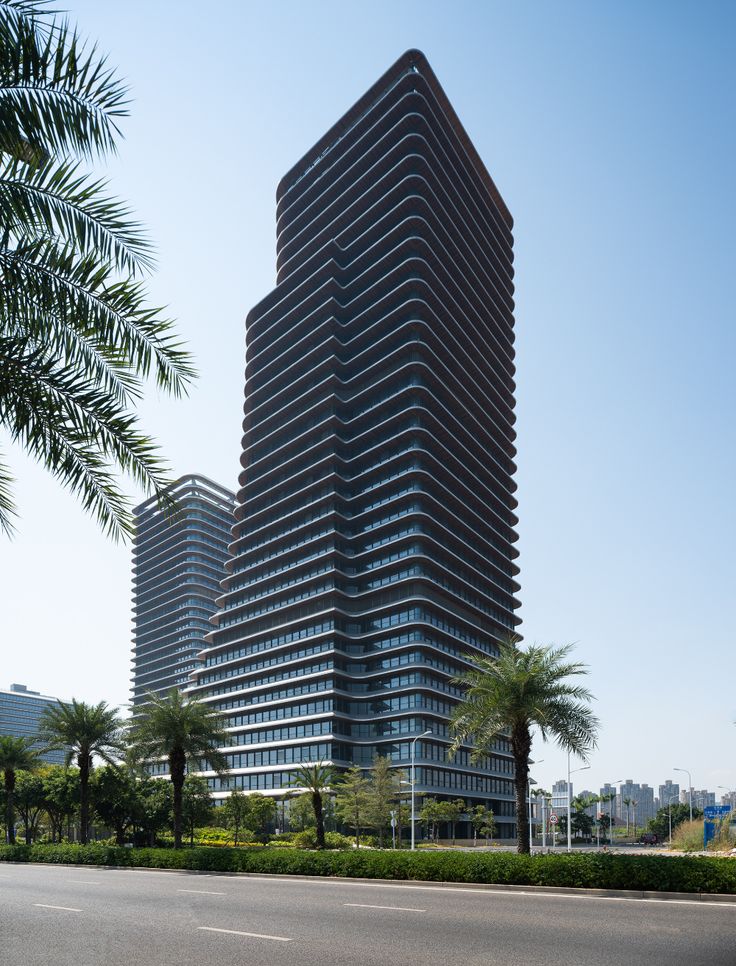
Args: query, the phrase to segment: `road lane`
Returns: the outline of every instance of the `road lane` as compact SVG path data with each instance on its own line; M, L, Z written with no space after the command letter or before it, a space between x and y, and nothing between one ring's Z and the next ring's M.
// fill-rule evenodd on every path
M368 966L447 966L456 962L468 966L573 966L591 963L605 966L735 966L736 905L689 902L610 901L605 898L447 888L430 885L315 881L177 873L145 875L133 871L94 868L95 880L84 880L89 870L44 866L4 866L0 890L0 941L9 966L145 966L171 966L183 962L201 966L257 964L261 966L345 966L346 962ZM29 916L33 903L81 908L72 936L61 924L63 913Z

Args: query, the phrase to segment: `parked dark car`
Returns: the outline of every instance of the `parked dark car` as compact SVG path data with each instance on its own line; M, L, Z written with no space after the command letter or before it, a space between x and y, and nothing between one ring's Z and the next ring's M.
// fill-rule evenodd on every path
M658 839L658 835L655 833L643 833L639 839L639 843L643 845L657 845L659 840Z

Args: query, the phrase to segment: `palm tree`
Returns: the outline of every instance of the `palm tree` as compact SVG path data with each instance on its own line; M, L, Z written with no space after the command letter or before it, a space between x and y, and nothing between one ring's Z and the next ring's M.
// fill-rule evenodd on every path
M185 777L190 764L209 765L195 770L214 770L219 776L227 770L227 760L217 747L230 745L230 737L222 728L219 718L204 704L197 700L184 697L175 687L164 697L149 692L145 705L139 711L129 734L138 758L148 761L152 759L167 759L173 791L174 848L182 847L182 796Z
M115 151L119 121L127 112L127 89L94 47L88 47L68 23L47 13L43 0L0 0L0 428L74 493L113 537L133 532L128 502L115 475L118 470L129 475L146 490L160 492L166 484L165 466L152 439L140 431L133 409L150 374L163 391L181 395L194 375L189 355L177 341L171 322L149 305L141 277L152 268L152 246L127 205L109 196L105 181L85 171L85 162ZM0 457L0 529L12 533L12 476Z
M93 764L93 756L97 756L107 764L115 766L117 760L125 751L123 723L116 710L103 701L95 706L74 700L69 703L62 702L57 706L51 706L44 711L39 723L40 738L47 743L49 749L61 749L66 751L66 767L75 759L79 768L80 796L80 839L82 844L86 844L88 840L90 806L89 797L89 782Z
M595 747L598 723L588 704L592 696L585 687L567 682L567 678L588 673L584 664L567 661L572 645L557 648L534 645L522 651L515 637L499 645L498 658L468 655L476 667L457 678L457 682L466 688L465 698L454 709L451 720L451 729L454 736L452 751L456 752L462 744L472 743L474 761L491 754L497 738L508 737L514 757L518 852L529 853L529 825L525 807L533 729L537 728L543 740L554 739L562 748L583 758Z
M335 780L335 772L332 766L323 763L304 764L297 768L290 783L292 787L304 788L310 795L316 823L316 841L318 849L325 849L324 813L323 806L323 794Z
M0 770L4 774L6 835L8 844L15 844L15 823L14 796L16 781L16 772L21 771L33 771L38 767L39 759L39 751L33 748L34 740L29 738L0 735Z

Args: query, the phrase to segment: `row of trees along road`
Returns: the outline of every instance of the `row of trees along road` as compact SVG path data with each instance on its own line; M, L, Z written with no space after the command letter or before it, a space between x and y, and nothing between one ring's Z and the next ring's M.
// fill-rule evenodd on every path
M585 672L583 665L567 661L570 648L531 647L524 651L512 640L500 645L497 658L474 658L476 667L460 679L466 686L466 698L458 704L452 716L453 750L472 742L476 761L491 753L499 739L508 738L514 758L519 852L530 850L526 796L533 728L545 739L554 737L562 747L583 756L595 745L597 722L588 705L589 691L565 679ZM170 778L175 848L181 847L184 827L184 788L188 769L225 774L227 763L222 750L232 743L220 720L204 705L172 690L165 698L152 694L130 723L125 723L103 702L94 706L75 701L45 710L39 734L46 747L65 749L67 763L78 767L80 840L87 843L90 820L90 784L94 758L104 761L115 772L105 778L121 802L125 802L124 787L112 788L120 779L120 760L127 760L130 771L145 762L166 761ZM314 810L318 847L324 847L324 793L334 793L336 815L355 832L357 844L366 828L375 828L382 846L394 818L400 828L408 819L401 806L403 774L379 755L368 775L357 765L342 774L322 763L297 768L293 784L306 792ZM0 769L3 773L7 834L13 839L16 773L36 770L38 753L27 739L0 738ZM465 802L425 802L423 819L435 832L440 822L448 822L453 832ZM227 813L239 829L248 825L245 815L238 813L237 797ZM477 818L479 831L493 826L493 817L484 813ZM105 820L118 829L124 820L111 810ZM193 818L188 825L191 837L196 822ZM137 821L128 814L128 826Z

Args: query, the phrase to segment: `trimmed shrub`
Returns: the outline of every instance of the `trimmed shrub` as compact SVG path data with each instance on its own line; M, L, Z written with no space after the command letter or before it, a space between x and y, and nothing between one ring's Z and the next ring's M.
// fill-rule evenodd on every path
M330 851L313 851L295 848L227 848L196 847L178 850L151 848L123 848L107 845L17 845L0 847L0 861L60 863L254 873L352 877L413 880L683 892L736 894L736 859L701 856L623 855L609 853L551 854L530 856L511 853L433 852L349 849Z
M294 846L299 849L315 849L317 845L317 841L316 830L312 828L308 828L295 834L292 840Z

